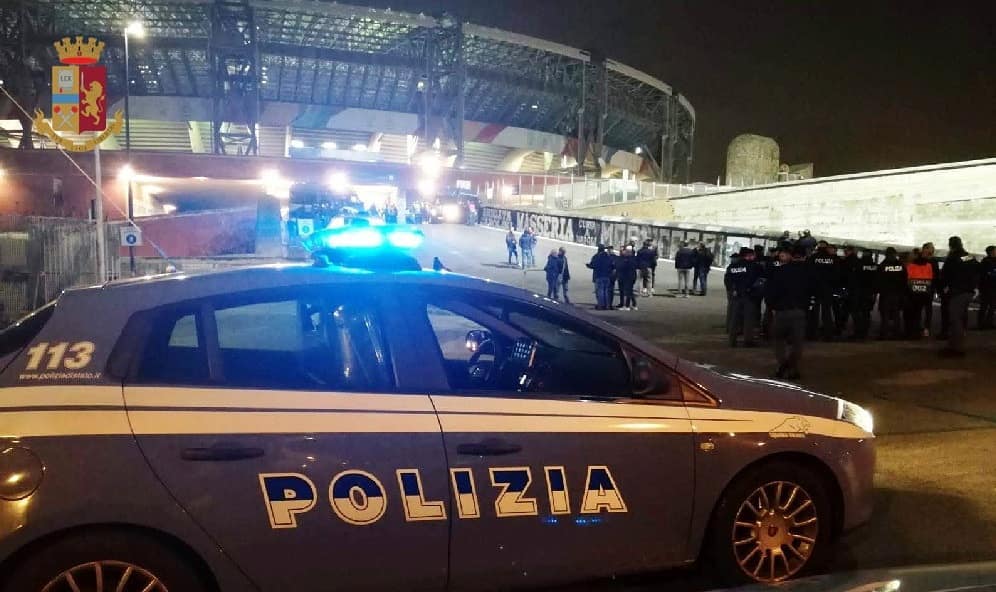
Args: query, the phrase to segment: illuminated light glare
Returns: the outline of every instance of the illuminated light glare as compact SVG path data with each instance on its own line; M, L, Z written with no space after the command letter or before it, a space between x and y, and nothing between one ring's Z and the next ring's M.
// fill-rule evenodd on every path
M461 214L460 207L456 204L444 204L441 208L441 212L444 219L449 222L455 222L459 220Z
M348 191L350 187L350 182L346 173L341 171L333 171L328 176L327 183L330 189L338 193L343 193Z
M536 104L532 104L531 107L531 109L536 110L538 110L539 106Z
M642 147L638 146L636 148L635 146L634 152L635 154L640 155L644 152L643 151Z
M137 38L143 38L145 35L145 29L142 23L138 21L132 21L126 26L125 31L126 35Z
M358 143L354 145L353 144L352 149L353 151L364 152L368 151L368 147L366 144Z
M434 195L436 189L436 185L434 180L429 178L423 178L418 182L417 186L418 192L422 195L426 197Z
M387 233L387 240L390 245L396 248L403 249L414 249L420 247L423 241L423 236L419 233L411 231L399 230L394 230Z
M268 168L261 171L260 175L260 179L263 183L268 184L272 184L277 182L280 177L279 173L276 169Z
M165 214L171 214L173 213L177 210L177 206L176 206L172 204L162 204L162 208Z
M514 187L511 185L502 185L501 194L505 197L511 197L514 192Z
M293 139L290 144L291 148L297 149L301 149L305 147L305 145L303 141L298 139Z
M419 157L418 162L419 167L424 175L429 178L435 178L439 176L442 168L442 162L438 154L431 152L427 152Z
M118 179L123 182L129 182L134 179L136 174L134 168L129 164L124 164L119 171L118 175Z
M327 246L334 248L378 248L384 245L384 237L381 232L370 228L360 227L356 227L343 232L338 232L325 237L323 239Z
M14 473L7 477L5 481L8 485L15 485L22 481L24 477L24 473Z
M326 141L321 144L321 147L325 150L336 150L338 146L336 142L332 141Z
M203 182L208 180L208 177L204 176L196 176L192 179Z
M636 422L630 423L619 424L618 427L629 430L643 430L641 431L663 429L667 428L667 424L659 423L639 423Z

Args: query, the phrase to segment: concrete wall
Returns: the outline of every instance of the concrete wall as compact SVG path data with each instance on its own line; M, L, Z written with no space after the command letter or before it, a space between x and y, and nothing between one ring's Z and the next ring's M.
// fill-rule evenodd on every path
M950 235L961 235L970 251L981 254L987 245L996 244L996 159L981 160L813 179L752 188L722 190L703 195L662 199L585 209L585 215L628 215L671 221L727 225L768 232L812 230L815 235L858 241L910 245L933 241L942 249Z

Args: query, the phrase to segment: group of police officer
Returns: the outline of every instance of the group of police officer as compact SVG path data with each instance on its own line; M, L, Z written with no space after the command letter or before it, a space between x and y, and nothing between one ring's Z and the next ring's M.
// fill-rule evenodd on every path
M983 330L993 329L996 304L996 246L989 246L982 262L966 252L959 237L950 237L948 256L942 260L936 259L932 242L901 255L892 247L885 250L883 259L877 261L871 252L858 253L857 248L845 246L841 257L833 244L804 238L794 242L786 240L766 254L761 246L742 248L731 260L724 278L728 296L727 329L730 345L758 346L758 336L773 339L778 367L775 375L780 378L797 379L804 340L821 338L830 341L844 337L850 320L853 329L847 339L862 340L869 338L871 317L877 301L880 320L878 339L918 339L929 336L933 323L933 304L936 296L941 302L941 331L938 337L949 341L940 354L950 357L964 357L969 305L979 291L978 327Z

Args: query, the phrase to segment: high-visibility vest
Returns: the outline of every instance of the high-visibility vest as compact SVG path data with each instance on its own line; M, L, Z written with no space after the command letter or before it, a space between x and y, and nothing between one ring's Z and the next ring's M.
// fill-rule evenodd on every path
M930 262L919 263L913 262L908 262L906 268L909 288L911 292L924 294L929 293L934 279L934 274L933 267Z

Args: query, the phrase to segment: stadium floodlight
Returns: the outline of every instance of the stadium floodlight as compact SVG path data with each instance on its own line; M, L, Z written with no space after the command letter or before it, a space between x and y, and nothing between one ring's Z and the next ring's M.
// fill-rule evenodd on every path
M298 139L293 139L295 140L291 140L290 144L291 148L296 149L302 149L306 146L305 145L303 141Z
M328 185L331 190L336 193L344 193L349 191L350 185L349 179L346 173L342 171L333 171L328 175L327 182Z
M643 150L641 146L636 146L634 150L634 153L638 155L641 155L643 152Z
M126 26L125 31L126 36L137 38L143 38L145 35L145 29L141 21L132 21Z
M531 107L532 110L537 110L539 109L539 105L537 104L532 104Z

